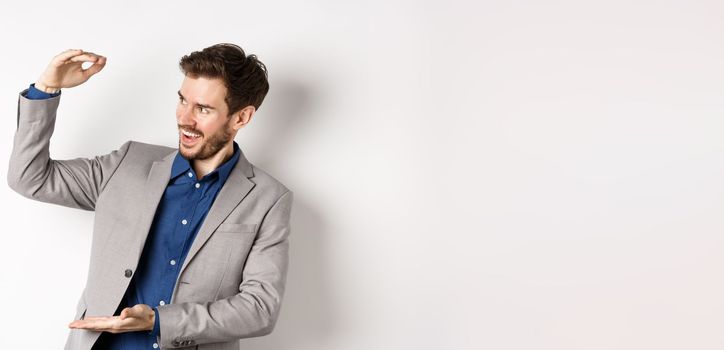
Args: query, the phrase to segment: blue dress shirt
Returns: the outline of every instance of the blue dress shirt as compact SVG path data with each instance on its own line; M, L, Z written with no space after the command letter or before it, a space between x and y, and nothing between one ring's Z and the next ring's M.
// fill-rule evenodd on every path
M119 315L123 308L143 304L151 306L156 313L154 329L150 332L131 332L115 334L103 332L92 349L134 349L158 349L156 338L159 334L159 316L156 307L170 303L174 287L181 268L192 243L215 199L240 157L239 144L233 142L234 152L232 157L212 172L199 179L188 160L178 153L173 162L169 182L157 208L138 266L129 286L114 315ZM44 93L31 85L24 97L31 99L43 99L57 96L61 93L52 94Z

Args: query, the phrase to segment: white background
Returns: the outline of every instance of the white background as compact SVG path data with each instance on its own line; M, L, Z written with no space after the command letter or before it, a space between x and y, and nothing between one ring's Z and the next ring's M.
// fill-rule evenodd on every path
M271 336L243 341L246 349L724 349L724 170L723 4L718 1L373 1L139 2L16 1L0 7L0 103L2 139L0 176L5 177L15 124L17 93L38 77L51 57L66 48L82 48L108 56L106 69L83 86L64 90L51 155L58 159L105 154L129 139L172 146L177 145L174 110L182 77L176 65L181 55L220 42L234 42L260 57L269 67L271 90L252 123L236 137L249 159L295 191L291 261L287 293L277 327ZM0 185L3 224L0 284L0 322L3 348L59 349L62 345L87 273L93 213L33 202Z

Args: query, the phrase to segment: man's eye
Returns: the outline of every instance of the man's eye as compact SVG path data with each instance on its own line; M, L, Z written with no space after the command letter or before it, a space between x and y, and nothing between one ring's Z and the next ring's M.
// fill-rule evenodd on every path
M199 111L202 113L206 114L210 111L205 107L199 107Z
M182 98L180 96L179 100L179 104L180 103L185 105L186 103L186 101Z

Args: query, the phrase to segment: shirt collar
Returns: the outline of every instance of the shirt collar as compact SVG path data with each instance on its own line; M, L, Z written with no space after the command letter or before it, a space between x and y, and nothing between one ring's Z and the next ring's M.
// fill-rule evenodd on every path
M240 158L240 149L237 143L234 140L233 145L234 152L231 158L207 175L208 176L218 172L219 179L224 183ZM180 175L188 171L194 173L194 177L196 175L188 160L182 156L180 152L178 152L173 162L171 172L171 179L175 178Z

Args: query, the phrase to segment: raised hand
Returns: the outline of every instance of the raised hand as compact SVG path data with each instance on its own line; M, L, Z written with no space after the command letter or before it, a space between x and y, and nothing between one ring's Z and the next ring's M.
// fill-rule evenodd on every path
M85 82L92 76L102 70L106 62L106 57L78 49L71 49L63 52L54 57L44 72L35 84L35 87L45 92L52 93L56 92L62 88L70 88L81 84ZM93 63L89 68L83 69L82 65L85 61Z
M70 323L69 327L75 329L85 329L95 331L103 331L113 333L119 333L137 331L149 331L153 329L155 320L155 312L147 305L141 303L130 308L124 308L121 312L119 316L111 316L87 317L82 320L76 320Z

